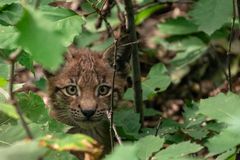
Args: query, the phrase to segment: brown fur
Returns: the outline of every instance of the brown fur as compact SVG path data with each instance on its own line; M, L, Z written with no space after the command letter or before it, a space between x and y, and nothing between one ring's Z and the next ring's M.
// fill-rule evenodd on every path
M53 75L48 76L49 84L49 94L51 102L51 106L50 115L59 121L68 125L75 126L68 133L83 133L93 137L100 143L104 145L106 154L110 151L110 146L109 125L106 114L111 102L111 93L104 96L99 96L97 93L97 88L102 84L112 86L113 69L111 65L113 63L109 57L113 57L113 49L108 49L104 54L93 52L87 49L77 49L71 46L66 56L66 61L62 68ZM118 71L115 78L114 95L115 104L120 99L126 86L126 79L127 71L126 67L121 67ZM64 89L69 85L75 85L78 90L77 95L69 96ZM82 110L96 110L96 112L88 119L83 115Z

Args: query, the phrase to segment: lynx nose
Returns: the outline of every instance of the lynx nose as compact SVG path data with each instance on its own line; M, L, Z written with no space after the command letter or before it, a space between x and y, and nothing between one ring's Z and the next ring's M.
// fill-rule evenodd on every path
M85 117L89 119L89 118L93 116L96 111L97 110L81 110L81 111Z

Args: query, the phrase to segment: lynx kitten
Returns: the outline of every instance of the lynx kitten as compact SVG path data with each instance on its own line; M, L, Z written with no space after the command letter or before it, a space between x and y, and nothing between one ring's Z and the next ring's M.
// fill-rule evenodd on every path
M56 73L47 75L49 87L49 95L51 103L50 114L52 117L61 122L74 127L68 131L71 133L83 133L92 137L104 146L104 153L108 153L110 149L109 123L106 114L111 102L111 91L114 90L114 98L115 104L122 96L126 86L127 81L126 80L128 72L128 62L131 50L130 46L121 47L122 42L121 41L117 50L117 69L114 88L112 88L112 80L114 69L113 70L114 50L114 46L112 46L103 53L99 53L91 51L88 49L78 49L73 47L69 47L68 52L65 57L65 63Z

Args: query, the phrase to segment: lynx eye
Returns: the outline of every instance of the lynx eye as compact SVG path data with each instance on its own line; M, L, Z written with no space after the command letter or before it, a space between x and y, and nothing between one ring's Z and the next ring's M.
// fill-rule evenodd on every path
M101 84L103 85L98 86L97 91L97 95L101 96L105 96L109 94L111 90L111 87L105 84Z
M74 85L70 85L66 87L65 90L67 94L71 96L76 95L77 95L77 93L78 91L76 86Z

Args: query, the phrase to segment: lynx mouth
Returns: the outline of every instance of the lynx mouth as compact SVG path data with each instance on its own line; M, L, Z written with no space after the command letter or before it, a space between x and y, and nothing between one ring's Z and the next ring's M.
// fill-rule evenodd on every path
M76 125L77 126L85 128L91 128L96 126L107 120L108 121L107 117L102 116L104 117L100 118L97 119L95 118L86 119L88 118L78 119L80 118L75 119L77 118L72 118L74 122Z
M74 120L74 121L79 122L97 122L102 120L103 118L104 120L104 115L100 115L102 116L95 116L97 117L94 116L89 118L87 117L76 117L72 116Z

